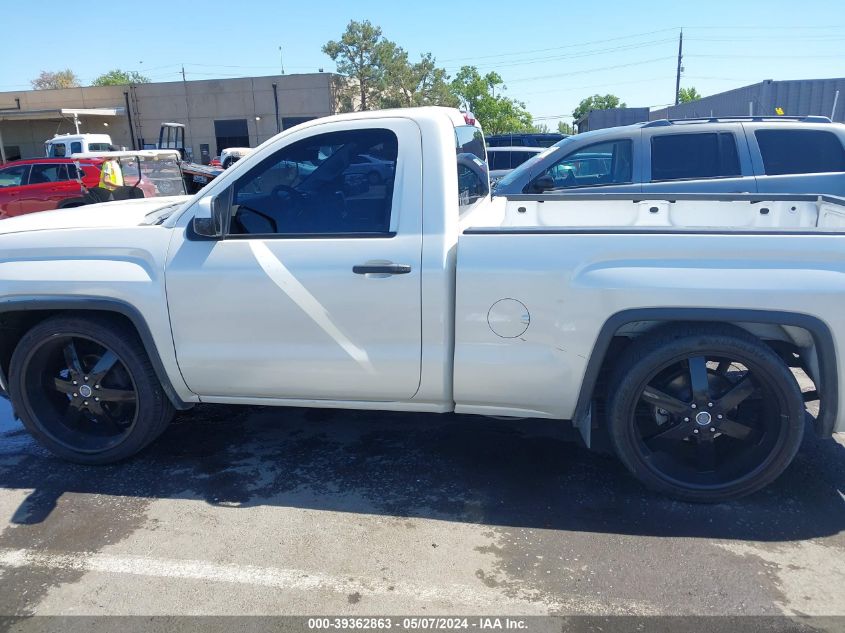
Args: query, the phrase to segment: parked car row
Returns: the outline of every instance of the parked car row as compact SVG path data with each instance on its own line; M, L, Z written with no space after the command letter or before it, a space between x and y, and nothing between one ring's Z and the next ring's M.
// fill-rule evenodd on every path
M739 117L722 119L662 120L588 132L573 136L558 134L503 134L486 136L488 171L498 196L563 191L622 193L720 192L725 193L811 193L845 195L845 127L822 117ZM104 162L95 155L81 163L69 157L85 150L111 147L108 135L60 135L47 142L48 158L16 161L0 168L0 218L46 210L78 206L87 203L86 190L97 186ZM346 169L344 190L364 191L369 186L380 185L393 179L392 164L375 156L359 154ZM248 148L227 148L220 157L224 169L253 151ZM165 181L166 186L149 188L145 196L179 193Z
M184 181L176 151L140 150L133 152L97 152L90 154L76 154L71 158L43 158L15 161L0 168L0 219L49 210L77 207L82 205L121 199L181 195L185 193Z

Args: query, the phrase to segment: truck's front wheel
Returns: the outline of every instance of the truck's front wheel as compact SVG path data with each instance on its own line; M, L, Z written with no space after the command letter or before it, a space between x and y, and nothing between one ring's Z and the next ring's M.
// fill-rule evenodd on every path
M805 413L801 392L791 371L773 350L743 330L729 326L694 325L668 328L661 333L633 342L614 371L608 405L608 420L611 440L622 462L649 487L682 499L704 502L717 502L749 494L769 484L789 465L800 445L805 424Z
M121 322L105 317L57 316L41 322L26 333L15 348L10 365L10 394L17 412L26 427L40 443L62 458L79 463L100 464L121 460L139 451L161 434L173 415L172 405L164 394L142 344L133 330Z

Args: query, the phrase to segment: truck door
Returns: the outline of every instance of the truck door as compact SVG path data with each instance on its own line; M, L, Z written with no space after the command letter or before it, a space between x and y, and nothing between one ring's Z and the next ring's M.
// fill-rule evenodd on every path
M705 131L695 131L696 124L677 123L672 126L647 127L642 129L642 143L645 173L642 189L643 193L667 193L678 192L701 193L755 193L757 189L747 144L740 125L728 123L722 125L708 124Z
M232 216L225 238L215 241L192 238L187 227L184 240L171 246L166 272L167 293L178 364L190 389L209 400L219 397L315 399L388 401L410 399L419 387L421 355L421 265L422 163L420 130L407 118L366 121L324 124L294 133L283 148L268 148L234 167L224 191L213 185L211 191L228 197ZM355 167L362 155L383 162L385 177L377 184Z

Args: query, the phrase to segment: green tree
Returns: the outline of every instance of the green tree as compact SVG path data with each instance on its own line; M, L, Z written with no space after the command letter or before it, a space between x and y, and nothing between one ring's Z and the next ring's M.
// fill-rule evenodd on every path
M465 103L478 120L487 134L494 134L512 132L533 131L532 117L525 107L524 103L501 95L504 82L498 73L492 72L482 76L476 67L463 66L451 83L451 90L461 103Z
M366 110L379 107L379 98L385 87L385 64L390 62L398 52L396 45L383 37L382 30L367 20L360 22L351 20L339 41L329 41L322 48L322 52L329 56L336 64L338 72L346 77L335 85L336 100L341 109L354 110Z
M34 79L30 82L34 90L71 88L80 86L80 82L78 77L71 69L67 69L55 72L47 71L41 71L38 77Z
M569 123L564 121L560 121L557 127L558 133L568 135L574 134L573 126Z
M421 55L420 62L410 63L406 51L392 42L386 41L383 49L384 89L379 97L379 107L409 107L430 105L457 106L457 99L450 89L447 72L438 66L430 52Z
M702 96L697 92L696 88L691 86L687 88L681 88L678 95L680 103L684 103L700 99Z
M582 100L577 108L573 111L572 116L576 122L592 110L597 110L610 109L620 107L626 107L625 103L620 101L619 97L612 94L601 95L596 94Z
M100 86L123 85L149 83L150 79L136 71L126 71L118 69L113 69L93 79L92 86Z
M533 133L548 133L551 131L547 123L543 123L533 125Z

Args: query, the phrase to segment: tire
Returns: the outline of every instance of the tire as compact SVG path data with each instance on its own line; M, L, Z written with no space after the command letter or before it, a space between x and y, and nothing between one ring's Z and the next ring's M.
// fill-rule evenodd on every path
M71 199L63 202L59 204L58 209L78 208L85 205L85 201L82 199Z
M370 185L379 185L383 183L383 179L380 173L376 171L372 171L368 173L367 179Z
M801 443L805 426L805 409L800 389L790 369L772 349L739 327L715 324L683 324L664 327L633 342L623 353L611 375L607 410L609 439L620 460L647 487L682 500L709 503L720 502L748 495L770 484L789 466Z
M38 442L62 459L83 464L106 464L126 459L144 448L160 435L173 417L174 409L163 390L140 339L132 328L113 318L93 316L54 316L36 325L23 336L15 348L10 364L10 395L14 407L26 428Z
M231 167L236 161L231 157L227 157L225 161L223 162L222 167L225 170Z

